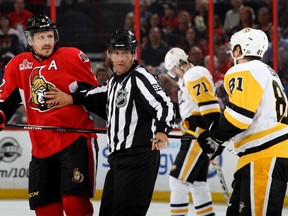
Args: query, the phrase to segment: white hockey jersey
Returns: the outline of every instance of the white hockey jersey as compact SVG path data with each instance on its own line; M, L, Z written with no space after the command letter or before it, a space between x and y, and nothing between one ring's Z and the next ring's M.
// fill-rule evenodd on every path
M229 101L225 108L223 117L219 125L220 130L225 131L226 134L230 132L235 133L236 128L239 133L234 138L234 146L236 151L240 157L238 165L238 169L251 162L260 158L269 157L288 157L288 143L287 106L287 99L280 80L278 76L272 68L258 60L254 60L246 63L242 63L234 66L227 71L224 78L224 83L225 89L229 97Z
M179 87L178 95L179 109L180 114L182 119L184 120L192 116L196 116L201 117L196 120L195 125L199 126L199 121L203 120L201 116L204 116L210 114L217 113L219 114L221 110L215 94L216 89L211 75L209 71L204 67L200 66L196 66L191 68L184 74L183 79L179 79L178 83ZM211 122L206 123L209 124L215 120L211 119Z

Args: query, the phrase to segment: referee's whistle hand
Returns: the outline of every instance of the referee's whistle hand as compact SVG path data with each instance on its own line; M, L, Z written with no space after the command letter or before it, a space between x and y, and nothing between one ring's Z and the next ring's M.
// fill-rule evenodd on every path
M169 141L167 135L165 133L159 132L157 133L156 133L155 137L151 140L152 142L152 148L150 149L155 150L155 149L157 150L161 150L165 148L169 145Z

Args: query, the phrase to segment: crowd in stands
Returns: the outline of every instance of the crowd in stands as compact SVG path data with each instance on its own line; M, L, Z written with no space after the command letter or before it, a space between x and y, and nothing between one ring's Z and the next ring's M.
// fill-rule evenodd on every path
M139 0L140 26L141 24L140 33L141 37L140 41L140 63L144 66L152 73L157 76L174 103L177 104L177 82L168 76L163 65L164 57L168 50L173 47L180 47L187 53L191 62L195 65L200 65L209 68L209 63L210 59L208 47L208 0L197 0L193 1L192 7L185 7L184 0L165 1ZM227 45L232 34L246 27L251 27L263 30L267 35L270 41L268 50L264 56L263 61L273 68L273 49L272 45L273 35L273 26L271 13L273 0L221 0L229 3L227 10L215 10L214 19L214 32L213 36L214 54L214 70L210 71L214 79L217 89L218 96L223 104L227 102L227 97L223 88L223 78L231 63L229 61L230 54L226 52ZM26 21L33 13L25 8L25 4L24 0L15 0L13 10L6 14L5 11L0 11L0 68L2 72L5 64L14 56L27 49L27 43L23 33L23 25L25 25ZM284 18L287 17L288 6L286 0L278 0L278 27L278 74L288 94L288 27ZM106 54L106 50L103 50L103 57L102 62L98 63L93 69L98 79L104 82L111 74L110 64ZM124 17L116 19L122 19L122 24L121 28L128 30L134 31L135 23L134 12L132 8ZM100 124L95 126L106 127L104 122L95 117ZM71 4L78 1L70 1Z

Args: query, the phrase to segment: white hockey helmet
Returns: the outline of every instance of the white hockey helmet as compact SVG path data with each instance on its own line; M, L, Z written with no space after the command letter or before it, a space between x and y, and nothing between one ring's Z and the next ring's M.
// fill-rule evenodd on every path
M264 54L268 48L268 39L266 35L262 30L250 28L245 28L241 30L232 35L228 49L230 52L233 58L235 59L232 53L235 47L235 46L239 45L241 48L242 52L242 56L237 58L238 59L245 57L243 56L248 56L259 57L262 59Z
M180 67L180 63L183 62L188 63L188 56L185 52L185 51L179 48L176 47L171 49L166 53L164 61L165 68L168 70L167 74L174 78L177 76L172 72L172 70L176 65L176 67Z

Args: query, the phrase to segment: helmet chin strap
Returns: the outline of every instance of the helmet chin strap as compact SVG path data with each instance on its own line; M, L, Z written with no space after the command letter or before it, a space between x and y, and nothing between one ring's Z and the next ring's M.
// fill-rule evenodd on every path
M244 57L243 53L242 55L238 57L234 57L232 50L230 53L233 59L234 65L238 64L237 63L237 60L243 59Z

